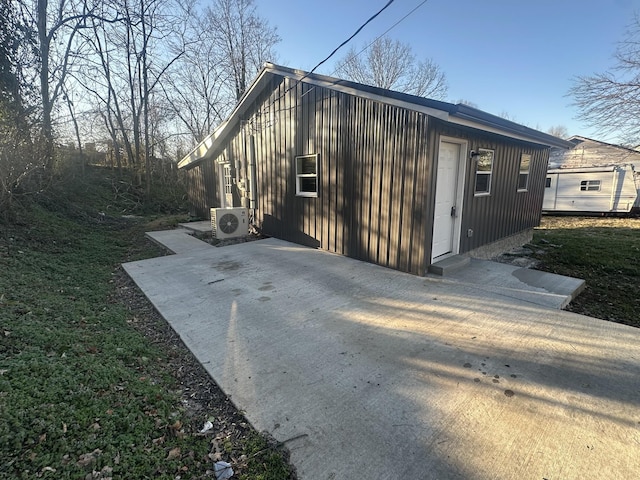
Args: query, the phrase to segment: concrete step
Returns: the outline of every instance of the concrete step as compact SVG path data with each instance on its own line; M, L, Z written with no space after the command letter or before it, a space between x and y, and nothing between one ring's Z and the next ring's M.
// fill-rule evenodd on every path
M454 272L466 266L470 263L470 257L462 255L453 255L455 256L448 257L433 264L429 266L428 270L431 273L442 276L445 276Z
M179 227L189 230L190 232L203 233L212 233L211 221L198 221L196 222L179 223Z
M182 254L191 253L199 251L205 251L215 247L206 242L200 240L194 237L192 232L183 228L178 228L171 230L146 232L145 235L154 242L176 254Z

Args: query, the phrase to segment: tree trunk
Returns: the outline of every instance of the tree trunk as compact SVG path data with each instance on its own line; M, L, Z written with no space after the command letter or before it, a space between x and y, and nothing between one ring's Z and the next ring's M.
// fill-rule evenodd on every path
M142 23L142 28L143 46L141 54L142 84L142 91L144 135L145 176L145 185L146 195L149 196L151 189L151 168L150 149L149 126L149 97L150 93L149 88L148 73L149 67L147 63L147 53L148 39L146 27L146 19L143 12ZM141 0L141 11L144 12L144 0Z
M43 147L44 165L50 175L53 165L54 149L52 121L51 117L52 103L50 99L49 84L49 59L50 41L47 30L47 14L48 0L37 0L37 26L40 50L41 69L39 73L42 108L42 123L41 130L44 143Z

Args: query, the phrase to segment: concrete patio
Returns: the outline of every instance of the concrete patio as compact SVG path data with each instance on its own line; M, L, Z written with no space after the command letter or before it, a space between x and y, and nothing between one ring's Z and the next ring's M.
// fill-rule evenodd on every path
M562 311L540 300L558 295L520 272L511 271L508 283L504 272L482 263L469 266L487 270L483 273L462 272L460 278L418 277L273 239L216 248L178 231L153 233L154 239L178 254L125 264L126 270L212 376L258 430L266 430L288 446L301 479L632 479L640 473L640 330Z

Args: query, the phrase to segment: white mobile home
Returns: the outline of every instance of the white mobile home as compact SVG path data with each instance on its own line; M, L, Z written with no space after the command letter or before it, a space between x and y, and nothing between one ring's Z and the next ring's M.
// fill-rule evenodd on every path
M629 213L634 207L638 209L638 187L633 165L610 165L598 167L564 168L548 170L546 179L544 199L542 208L543 212L602 213Z

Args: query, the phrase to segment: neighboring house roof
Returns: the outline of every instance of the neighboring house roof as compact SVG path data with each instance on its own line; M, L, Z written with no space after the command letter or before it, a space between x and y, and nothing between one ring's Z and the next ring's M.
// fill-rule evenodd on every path
M555 168L561 167L568 168L631 164L640 169L640 151L630 148L576 135L569 138L568 141L575 145L569 150L561 150L552 148L549 161L549 168Z
M569 142L466 105L449 103L366 85L354 82L266 63L261 71L235 107L228 119L220 125L192 151L179 162L178 168L193 167L208 158L213 158L219 154L227 137L241 120L252 104L274 77L282 77L365 98L424 113L454 124L470 127L537 144L566 149L573 147Z

